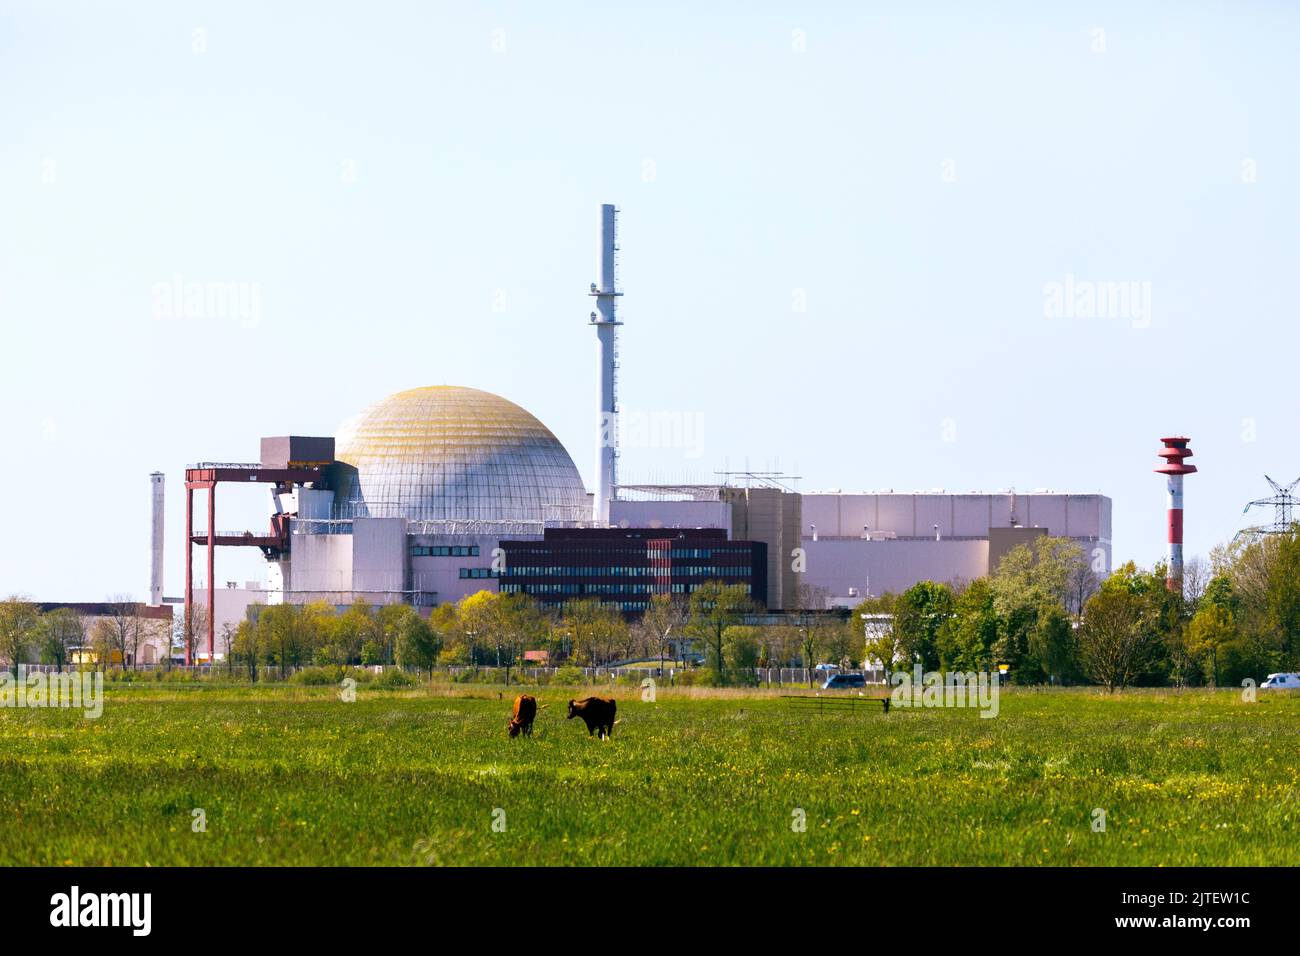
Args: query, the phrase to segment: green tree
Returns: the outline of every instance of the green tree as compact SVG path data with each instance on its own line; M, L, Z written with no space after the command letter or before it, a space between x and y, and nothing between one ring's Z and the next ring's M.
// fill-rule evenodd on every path
M830 630L837 623L837 619L827 614L830 595L829 589L800 583L796 589L795 597L797 626L800 634L799 647L802 664L806 670L809 687L814 685L814 668L832 640Z
M55 665L61 670L69 663L70 649L83 644L85 626L82 617L73 608L58 608L43 616L41 633L40 657L42 662Z
M468 662L477 668L480 662L480 648L490 643L492 630L496 622L496 604L502 596L497 592L483 590L466 595L457 603L455 620L457 631L457 642L463 646Z
M989 579L998 625L998 637L992 648L994 663L1007 663L1018 682L1029 683L1050 680L1069 680L1078 671L1074 653L1073 626L1062 624L1062 616L1073 614L1078 619L1089 595L1096 592L1096 578L1087 556L1079 544L1067 538L1041 535L1030 545L1018 545L1007 553Z
M901 653L894 624L898 598L893 592L886 592L880 596L864 599L853 611L852 620L862 623L864 634L864 663L879 663L884 680L888 682L894 664L900 657Z
M1236 625L1232 611L1228 608L1202 599L1202 605L1190 621L1188 629L1190 648L1195 659L1201 662L1207 682L1212 686L1219 687L1219 660L1222 649L1237 639Z
M1052 602L1068 610L1070 601L1087 588L1085 571L1091 571L1088 559L1081 545L1069 538L1044 535L1034 539L1032 545L1017 545L1004 556L992 574L993 578L1005 585L1004 594L1016 593L1035 603Z
M460 638L461 632L457 605L453 603L445 603L434 606L431 610L428 619L429 628L433 631L438 648L437 664L469 663L466 645Z
M433 669L438 659L442 644L441 635L413 608L408 608L410 613L401 615L395 622L395 655L397 663L404 667L413 667L428 673L431 679Z
M1158 614L1153 612L1152 575L1140 573L1131 561L1116 571L1087 603L1078 636L1079 664L1084 675L1112 691L1129 685L1151 670L1161 651L1161 637Z
M1300 597L1300 528L1293 526L1291 533L1277 536L1277 544L1269 570L1268 581L1265 591L1265 602L1268 625L1276 637L1277 645L1276 666L1280 669L1291 669L1300 663Z
M375 662L386 665L396 662L396 643L402 622L413 607L405 603L397 602L380 605L375 612L376 626L376 635L374 639L379 647L379 660Z
M278 604L264 607L258 615L258 625L261 630L259 643L269 665L278 667L282 679L288 676L289 669L300 665L307 657L310 644L307 635L305 614L302 606L293 604Z
M828 614L829 621L825 629L823 651L828 661L847 669L857 667L861 661L864 649L860 619L852 619L833 614Z
M753 607L747 587L737 584L728 585L712 579L697 587L690 595L688 633L706 646L706 664L714 673L717 685L725 686L729 680L725 649L725 637L727 629L742 622L744 613Z
M636 626L643 633L647 645L656 652L659 659L659 676L662 676L666 652L670 640L676 635L680 635L687 619L687 611L685 603L678 595L668 594L656 594L651 596L645 612Z
M754 626L742 625L734 625L727 628L724 634L724 651L728 673L746 684L752 685L756 683L756 669L759 665L760 651L760 629Z
M899 595L895 613L894 629L901 658L908 663L920 663L924 671L934 671L939 669L938 635L940 630L952 613L954 604L953 593L948 585L922 580Z
M0 603L0 658L11 667L16 675L18 665L28 662L27 658L37 642L40 628L40 615L34 603L15 594Z
M240 622L234 632L232 648L235 658L245 667L252 682L257 682L259 664L265 649L262 642L262 629L254 621L246 619Z
M978 578L956 595L951 616L941 623L936 640L941 666L947 670L970 671L990 670L994 665L994 648L998 639L1000 622L995 605L995 593L988 578Z
M1029 633L1029 653L1045 675L1054 682L1069 682L1075 677L1077 653L1073 623L1064 608L1054 604L1040 607L1034 621L1034 627Z
M505 665L505 683L509 686L511 669L528 646L543 641L548 631L545 615L531 597L522 593L503 594L494 602L491 626L491 635L497 651L499 665Z
M377 619L371 605L364 599L358 599L339 616L331 630L331 640L328 655L331 662L340 665L356 664L361 661L363 647L370 641L378 648L382 640Z
M138 605L126 595L116 595L109 598L105 604L107 610L101 621L105 626L102 632L104 637L121 659L122 666L133 669L137 666L140 646L145 636L145 630L141 619L138 614Z

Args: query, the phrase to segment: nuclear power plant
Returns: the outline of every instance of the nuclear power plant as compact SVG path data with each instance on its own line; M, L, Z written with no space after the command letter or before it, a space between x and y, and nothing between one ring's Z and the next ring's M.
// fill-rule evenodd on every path
M850 604L924 580L959 582L988 574L1007 551L1040 535L1068 536L1080 543L1103 575L1111 568L1111 501L1105 495L1013 490L947 492L942 489L802 492L779 473L727 473L714 484L619 484L618 211L602 204L597 226L597 271L588 293L595 301L597 446L594 488L588 491L569 453L547 427L522 406L488 391L462 386L427 386L389 394L340 424L335 435L262 437L256 463L202 462L186 467L185 615L191 627L201 606L200 656L213 659L221 625L236 622L251 602L406 603L425 609L483 589L526 594L549 606L591 596L635 615L658 593L685 596L709 579L743 585L757 602L774 612L796 608L802 584L815 587L827 606ZM272 516L263 530L221 531L215 501L222 484L266 485ZM216 549L255 546L266 560L266 582L224 591L214 587ZM154 550L150 600L161 601L163 475L154 474ZM206 528L194 529L195 492L206 493ZM206 586L195 586L195 546L206 565Z

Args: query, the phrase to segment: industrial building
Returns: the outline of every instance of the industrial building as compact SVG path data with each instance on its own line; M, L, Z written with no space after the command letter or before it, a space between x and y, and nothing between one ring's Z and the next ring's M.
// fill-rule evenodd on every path
M558 607L575 598L596 597L626 612L645 611L653 594L667 594L685 597L708 580L742 586L759 605L767 607L767 549L764 543L731 539L722 529L671 530L604 528L580 529L547 529L542 541L502 541L503 567L486 575L497 578L500 592L528 594L544 606Z
M1059 493L1044 489L1025 494L1009 489L993 493L928 491L846 493L839 491L800 493L782 487L778 476L741 474L740 479L761 487L709 486L634 486L619 490L641 500L614 500L610 514L616 524L639 527L706 527L723 529L731 536L765 542L769 556L769 608L794 609L799 583L828 596L833 604L855 603L865 597L904 590L922 579L955 584L989 574L1011 548L1042 534L1071 538L1080 545L1094 567L1104 576L1111 568L1111 501L1104 495Z
M215 656L215 636L252 602L406 602L425 609L485 589L531 594L547 605L591 595L634 614L656 593L687 595L706 579L740 582L769 610L796 609L803 585L811 585L839 605L925 580L962 581L988 574L1008 549L1041 533L1079 540L1102 574L1110 570L1110 499L1098 494L913 492L801 493L779 475L742 473L705 485L620 485L618 478L618 314L616 210L607 204L599 210L597 280L590 284L597 343L597 452L594 493L587 490L570 455L547 427L520 405L484 390L448 385L407 389L380 399L340 425L335 436L263 438L256 463L201 462L186 469L186 614L202 599L206 605L207 657ZM267 530L217 531L215 498L221 483L268 485L272 513ZM257 546L266 558L268 574L264 589L214 588L216 548ZM161 599L163 477L150 476L155 507L152 603ZM194 545L205 548L207 587L194 586ZM193 528L195 491L207 495L206 531Z
M1043 534L1072 539L1080 545L1094 568L1104 575L1111 569L1111 500L1104 495L1056 493L1045 489L1024 495L1009 489L994 493L947 493L941 490L908 493L810 493L802 496L803 530L801 542L807 557L806 583L826 589L834 597L900 592L920 580L947 582L969 581L991 573L1010 548Z

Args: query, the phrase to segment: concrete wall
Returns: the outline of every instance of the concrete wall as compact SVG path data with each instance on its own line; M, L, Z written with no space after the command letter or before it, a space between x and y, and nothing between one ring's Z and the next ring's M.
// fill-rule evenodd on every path
M248 606L270 603L270 593L257 582L247 582L244 586L235 588L217 588L214 594L215 652L218 659L224 659L229 651L225 634L227 627L231 634L246 617ZM194 652L206 659L207 647L206 628L200 628ZM207 591L202 588L195 588L194 593L195 606L206 609ZM182 607L177 613L184 614Z
M800 495L771 488L727 488L722 491L723 498L731 507L731 539L760 541L767 545L768 560L767 607L773 609L793 609L795 605L798 577L793 568L793 551L800 546L802 504Z
M810 534L808 525L816 524L819 537L862 537L864 524L872 534L893 534L899 537L933 537L935 523L943 537L984 537L990 527L1009 527L1013 525L1046 527L1052 535L1110 540L1110 499L1104 495L979 493L958 494L936 493L898 494L894 493L815 493L802 495L804 535Z
M611 523L618 526L633 528L720 528L731 532L731 505L721 501L612 501L610 513Z
M356 598L363 598L372 603L391 603L401 601L403 592L407 590L407 546L406 521L402 518L368 518L353 520L352 525L352 590ZM309 539L316 536L303 536Z
M453 603L470 594L484 590L497 591L499 582L495 578L461 579L459 573L461 568L492 569L492 551L498 546L499 537L495 536L418 535L408 537L408 546L479 546L479 556L432 556L410 557L411 584L420 605ZM511 535L511 539L534 540L541 538L536 535Z
M868 493L855 494L819 493L803 495L802 542L808 554L808 569L803 583L830 589L832 596L844 597L849 587L857 587L861 595L903 590L921 580L945 582L974 579L990 572L990 532L994 529L1024 529L1024 537L1043 533L1072 538L1083 547L1091 562L1108 574L1111 567L1111 502L1107 496L1037 493L1024 494ZM810 525L816 525L818 541L813 543ZM863 540L864 526L869 529L872 540ZM937 524L940 540L933 540Z
M294 505L298 517L302 519L329 519L332 515L334 491L326 489L309 489L300 487L294 491Z
M1002 561L1010 551L1021 546L1034 548L1036 538L1048 536L1047 528L1037 527L1020 527L1016 528L989 528L989 543L988 566L989 573L996 572Z
M887 591L899 593L923 579L944 583L976 579L987 572L988 539L951 539L936 541L929 539L900 540L822 539L819 532L819 541L803 540L807 556L807 567L802 583L827 589L832 597L843 597L856 587L859 597L878 596Z
M346 603L349 599L345 597L352 589L352 571L353 551L352 534L291 534L291 554L289 560L280 563L280 567L287 570L283 575L282 588L297 601L307 602L324 599L331 603Z

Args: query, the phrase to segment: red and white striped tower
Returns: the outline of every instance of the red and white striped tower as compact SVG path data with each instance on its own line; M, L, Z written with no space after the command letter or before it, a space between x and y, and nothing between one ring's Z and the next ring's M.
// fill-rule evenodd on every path
M1186 437L1167 437L1160 440L1165 444L1157 455L1165 460L1163 465L1154 471L1167 476L1168 553L1166 587L1172 591L1181 591L1183 570L1183 476L1197 472L1196 466L1185 463L1185 459L1194 455L1188 447L1190 439Z

